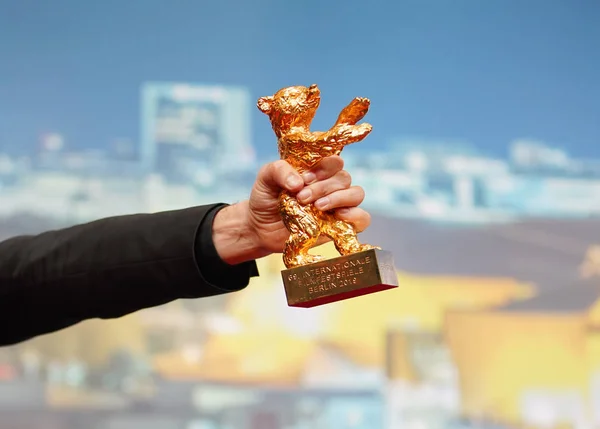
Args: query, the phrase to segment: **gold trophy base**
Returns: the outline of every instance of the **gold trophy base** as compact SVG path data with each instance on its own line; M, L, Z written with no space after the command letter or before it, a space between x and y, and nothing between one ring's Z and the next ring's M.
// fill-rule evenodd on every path
M377 249L372 249L352 254L338 257L281 271L289 307L297 307L308 308L361 296L398 287L398 279L391 252Z

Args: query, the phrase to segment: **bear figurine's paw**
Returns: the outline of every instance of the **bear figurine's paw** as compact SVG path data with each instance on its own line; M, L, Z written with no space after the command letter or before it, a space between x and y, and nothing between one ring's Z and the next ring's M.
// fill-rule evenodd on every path
M361 97L357 97L353 99L352 104L352 105L362 109L367 110L370 106L370 100L367 98Z
M322 261L326 259L324 256L318 255L304 254L300 254L302 255L297 255L291 258L286 258L286 265L290 268L298 267Z
M381 247L377 246L375 246L368 244L361 244L360 247L360 251L365 251L374 249L375 250L381 250Z
M353 134L362 138L366 137L372 130L372 126L370 124L364 123L359 125L355 126L354 132Z

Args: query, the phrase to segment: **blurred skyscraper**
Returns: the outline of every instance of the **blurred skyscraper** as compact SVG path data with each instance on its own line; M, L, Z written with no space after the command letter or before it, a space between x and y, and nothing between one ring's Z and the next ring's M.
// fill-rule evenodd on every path
M250 95L246 89L238 87L212 86L183 83L166 83L148 82L142 88L140 158L145 170L149 172L153 171L163 176L167 181L189 183L202 186L210 186L219 172L226 171L230 173L248 171L254 167L254 153L251 142Z

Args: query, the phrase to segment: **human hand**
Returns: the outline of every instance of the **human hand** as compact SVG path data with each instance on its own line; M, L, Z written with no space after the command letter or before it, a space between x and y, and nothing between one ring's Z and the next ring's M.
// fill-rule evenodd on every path
M314 203L319 210L333 211L337 217L354 225L358 232L364 231L370 224L370 214L359 207L365 196L364 190L358 186L352 186L350 174L343 169L343 160L338 156L330 156L322 160L311 170L301 175L287 162L280 160L265 165L258 174L249 199L224 209L215 217L214 230L215 244L223 260L232 264L266 256L272 253L281 253L289 233L282 221L278 206L280 191L286 190L297 194L298 199L302 204ZM330 239L322 237L318 244L322 244ZM219 238L230 238L222 242L220 247ZM230 235L236 230L235 236Z

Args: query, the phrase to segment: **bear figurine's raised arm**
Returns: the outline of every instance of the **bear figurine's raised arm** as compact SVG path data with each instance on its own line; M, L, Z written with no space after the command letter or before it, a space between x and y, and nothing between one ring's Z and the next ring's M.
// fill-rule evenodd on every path
M316 84L309 87L295 86L282 89L273 95L259 98L257 105L260 110L269 116L273 129L278 139L278 146L280 157L290 163L301 172L312 167L324 157L340 154L344 146L361 141L372 131L372 125L365 123L356 125L368 112L370 101L366 98L356 98L347 106L343 109L332 128L324 132L310 130L311 123L320 104L320 92Z

